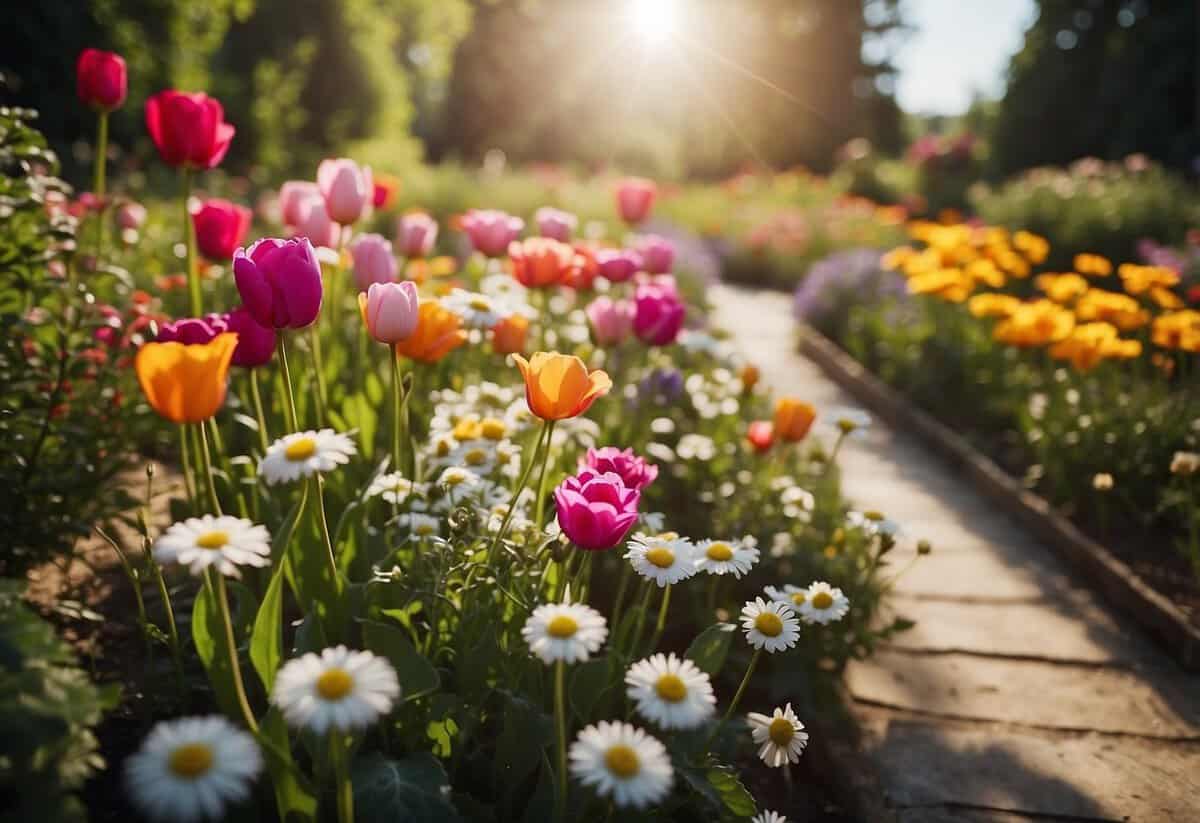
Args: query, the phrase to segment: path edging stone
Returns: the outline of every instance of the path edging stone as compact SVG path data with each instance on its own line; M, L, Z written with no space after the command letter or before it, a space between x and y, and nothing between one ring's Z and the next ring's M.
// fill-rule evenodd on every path
M1044 499L1023 487L1017 480L977 450L966 439L908 401L824 335L809 326L801 326L800 351L820 367L825 374L896 429L915 433L942 458L966 472L976 489L1001 506L1080 571L1108 600L1139 622L1184 668L1200 672L1200 629L1190 623L1186 615L1166 597L1152 588L1111 551L1085 534Z

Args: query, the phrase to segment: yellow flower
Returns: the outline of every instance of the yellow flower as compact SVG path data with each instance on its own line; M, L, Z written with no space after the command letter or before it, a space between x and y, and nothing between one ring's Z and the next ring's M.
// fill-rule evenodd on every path
M1049 300L1042 299L1022 304L1007 318L997 325L993 332L993 336L997 341L1018 346L1041 346L1061 340L1071 333L1075 323L1074 314Z
M1170 287L1179 283L1179 275L1172 269L1161 266L1147 266L1128 263L1120 264L1118 272L1126 292L1133 295L1140 295L1155 287Z
M945 268L932 271L911 277L908 281L908 291L913 294L927 294L936 296L949 302L961 303L970 295L973 288L971 280L959 269Z
M1066 303L1083 294L1089 290L1088 280L1075 273L1057 274L1047 273L1039 275L1035 278L1035 286L1052 300L1058 303Z
M1022 302L1014 296L995 293L984 293L972 297L968 303L968 310L974 317L995 317L1004 318L1009 316L1021 306Z
M1078 272L1085 275L1100 277L1106 276L1112 273L1112 263L1106 258L1099 255L1085 253L1076 255L1074 259L1074 269Z
M1160 286L1155 286L1150 288L1149 295L1152 301L1161 308L1170 310L1183 309L1185 304L1181 298L1168 288Z
M513 355L525 381L528 404L533 413L544 420L558 420L575 417L586 412L594 400L608 392L613 384L607 373L602 370L589 371L581 358L553 352L536 352L529 361L517 354Z
M910 246L901 246L890 250L881 258L881 267L887 270L898 270L902 268L906 262L914 256L917 252Z
M1050 246L1046 239L1035 234L1022 230L1016 232L1013 237L1013 246L1024 254L1030 263L1037 265L1043 263L1048 255Z
M1151 331L1151 339L1154 344L1163 348L1196 353L1200 353L1200 311L1188 310L1164 313L1154 320Z
M776 436L787 441L794 442L802 440L810 430L816 416L816 410L812 405L793 397L782 397L777 401L774 413L773 424L773 430Z
M1089 371L1104 359L1128 359L1135 358L1141 354L1141 343L1136 340L1121 339L1116 326L1103 322L1095 322L1075 326L1070 335L1063 340L1050 347L1049 353L1054 359L1069 360L1078 371Z
M1145 326L1149 321L1149 313L1133 298L1126 295L1101 289L1090 289L1078 298L1075 305L1076 316L1081 321L1104 321L1112 324L1122 331L1131 331Z
M185 344L177 342L147 343L140 348L135 359L135 368L139 383L151 407L161 416L175 423L201 422L214 416L223 404L227 388L227 375L238 337L237 333L223 333L204 344Z
M991 259L982 258L971 262L965 269L965 274L971 278L975 283L981 282L992 288L1002 288L1006 281L1006 276L995 264Z

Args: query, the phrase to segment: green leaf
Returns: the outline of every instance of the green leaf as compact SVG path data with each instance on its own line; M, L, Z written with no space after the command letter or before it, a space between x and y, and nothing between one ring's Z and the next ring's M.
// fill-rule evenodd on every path
M375 621L362 621L364 645L367 649L388 659L396 669L404 700L411 700L436 691L440 683L438 671L428 660L417 651L404 632L399 628Z
M194 603L191 626L193 640L197 653L209 676L218 704L227 715L239 716L240 709L237 700L227 643L214 589L206 582L201 586Z
M692 660L700 669L711 676L716 675L724 665L736 628L736 624L726 623L717 623L704 630L692 643L684 656Z
M584 726L596 714L595 710L603 695L610 685L610 662L603 658L596 658L573 667L568 691L570 704L579 720Z
M390 760L377 753L360 759L353 764L351 777L353 788L356 823L451 823L462 819L450 800L449 780L440 762L427 752L407 756L400 760Z
M505 700L501 733L497 739L494 761L498 785L504 786L508 794L519 788L518 784L537 768L543 756L544 749L554 742L553 718L536 705L521 697L508 693L503 693Z
M312 789L296 767L292 757L286 724L282 715L276 708L272 707L263 718L260 727L260 735L267 744L261 747L276 799L280 819L293 823L314 821L317 810L317 801Z
M287 547L291 540L298 519L307 499L307 484L305 484L301 496L276 532L272 541L272 554L277 564L261 604L257 612L250 637L249 652L251 661L267 692L272 691L275 674L282 658L282 617L283 585L288 565Z
M716 766L709 769L706 776L708 782L716 792L724 806L733 814L738 817L747 818L756 814L757 810L755 802L749 792L741 782L735 770L726 766Z

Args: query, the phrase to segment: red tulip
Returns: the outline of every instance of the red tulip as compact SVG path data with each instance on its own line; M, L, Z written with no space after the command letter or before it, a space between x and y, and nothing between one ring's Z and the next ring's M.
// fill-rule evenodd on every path
M761 420L750 422L747 433L747 439L755 450L759 452L765 452L769 450L774 443L774 436L773 425L771 421Z
M225 122L223 108L219 102L203 93L186 93L174 90L166 90L151 97L146 104L146 119L147 127L163 161L169 165L194 169L209 169L215 167L225 156L235 132L234 126Z
M657 195L657 185L652 181L644 178L632 177L619 181L617 189L617 202L618 210L623 220L630 225L636 225L644 221L649 215Z
M203 256L214 261L231 259L237 248L242 246L251 224L252 214L251 210L243 206L221 199L210 199L204 203L202 207L192 215L198 247Z
M126 99L127 91L127 72L125 60L115 53L88 48L81 53L77 62L77 90L79 98L88 105L101 110L111 111L121 106Z

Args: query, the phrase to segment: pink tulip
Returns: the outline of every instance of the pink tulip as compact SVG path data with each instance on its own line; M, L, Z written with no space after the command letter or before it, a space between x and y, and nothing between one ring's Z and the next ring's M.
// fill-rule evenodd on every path
M630 225L636 225L642 222L648 217L657 195L657 185L652 181L644 178L630 177L619 182L617 190L617 202L618 210L623 220Z
M642 258L644 271L651 274L662 274L669 273L673 266L675 254L675 247L669 240L657 235L650 234L642 237L639 242L638 249Z
M412 336L418 325L420 303L416 285L411 281L384 283L371 283L366 294L359 293L359 305L369 334L377 341L389 344L399 343Z
M203 318L185 318L161 324L156 338L156 342L177 342L187 345L206 344L220 334L229 330L224 315L210 314Z
M568 242L578 223L577 217L570 213L551 207L541 207L535 214L535 219L541 236L557 240L561 242Z
M260 324L245 307L240 307L224 315L226 330L238 334L238 341L232 360L233 365L245 368L255 368L266 364L271 360L276 346L276 332L274 328Z
M610 549L621 543L638 518L639 491L625 486L617 473L600 473L585 467L577 476L567 477L554 492L558 522L564 534L581 549L592 551Z
M628 338L633 329L634 305L626 300L614 301L607 297L599 297L591 302L585 309L593 333L593 337L597 345L604 346L618 345Z
M124 203L116 210L116 219L119 227L124 230L139 230L147 218L147 209L141 204L133 201Z
M409 259L420 259L428 256L432 250L438 234L438 223L426 213L420 212L413 212L401 216L397 224L397 238L402 254Z
M324 199L327 212L332 220L340 225L351 225L360 219L369 208L374 196L374 186L370 167L360 167L352 160L345 158L323 160L318 167L317 184Z
M598 274L612 283L619 283L629 281L642 267L642 261L640 255L635 251L624 249L601 249L596 252L596 259L598 266Z
M213 168L224 158L235 132L234 126L224 121L224 111L220 102L203 93L187 93L174 90L165 90L147 99L145 107L146 126L163 161L172 166L200 170Z
M658 285L640 285L635 294L635 314L633 323L635 335L648 345L661 346L674 342L682 328L686 313L686 307L674 291Z
M338 246L341 227L330 218L326 210L324 199L318 194L313 194L301 201L298 207L298 219L294 226L294 236L307 238L313 245L334 248Z
M126 62L119 54L88 48L82 51L78 58L76 66L77 76L77 92L80 99L88 105L102 111L111 111L121 106L126 99L128 83Z
M473 247L478 251L488 257L499 257L505 253L510 243L516 239L524 227L524 223L521 219L496 210L478 210L472 209L463 216L461 223L463 229L468 235Z
M308 181L287 181L280 188L278 198L281 217L284 224L290 226L297 226L301 221L302 217L301 206L310 196L320 196L320 190L316 183Z
M246 249L238 249L233 259L233 267L236 285L246 308L259 324L276 328L303 328L312 324L320 314L323 292L321 268L310 241L305 238L291 239L263 238Z
M198 248L204 257L212 261L228 260L243 243L252 221L252 212L245 207L217 197L204 202L200 209L192 213L192 217Z
M658 474L658 467L637 455L629 448L622 450L612 446L607 446L600 449L591 448L587 450L584 466L602 474L611 472L619 475L627 488L640 491L654 481Z
M353 271L359 291L366 291L372 283L389 283L395 281L398 268L392 249L392 244L379 234L364 234L358 236L349 247L353 258Z

